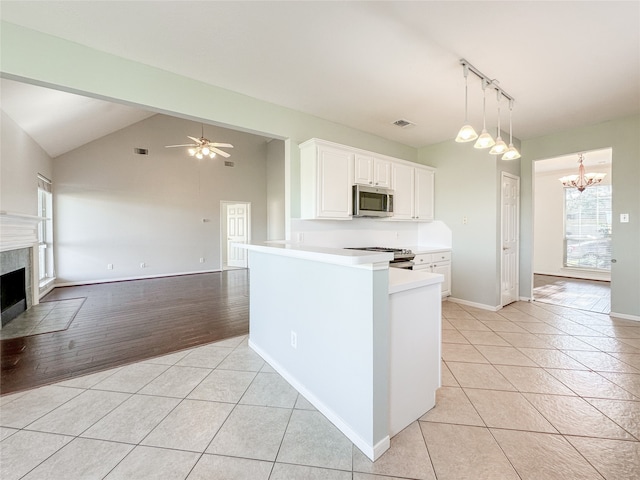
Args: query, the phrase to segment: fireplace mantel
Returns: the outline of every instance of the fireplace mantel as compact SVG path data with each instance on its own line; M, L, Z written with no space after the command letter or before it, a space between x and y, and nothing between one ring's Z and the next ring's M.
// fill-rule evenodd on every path
M39 222L45 218L43 217L4 211L0 211L0 251L6 251L32 247L38 243L38 234L37 230Z

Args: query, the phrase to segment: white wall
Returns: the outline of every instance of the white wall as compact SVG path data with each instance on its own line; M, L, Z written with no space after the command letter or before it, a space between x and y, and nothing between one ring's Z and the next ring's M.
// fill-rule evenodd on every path
M230 152L234 167L225 167L222 157L199 160L188 156L185 148L166 149L165 145L188 143L187 135L200 135L201 124L159 114L54 159L55 188L54 196L57 275L59 284L86 282L216 270L220 270L221 234L220 201L246 201L252 204L252 238L257 241L267 240L266 179L266 138L211 126L205 126L205 137L235 145ZM149 156L133 154L135 147L149 149ZM107 270L107 264L113 264L113 270Z
M52 158L2 110L0 129L1 134L0 159L0 210L15 213L34 215L38 215L37 178L38 172L53 181Z
M534 209L534 237L533 241L534 257L533 273L579 278L603 280L610 280L610 274L577 269L567 269L563 267L564 255L564 188L559 178L563 176L576 174L578 167L568 170L561 170L550 172L540 172L535 174ZM608 174L601 184L610 184L611 174L611 168L607 165L606 168L590 168L586 171L595 171Z

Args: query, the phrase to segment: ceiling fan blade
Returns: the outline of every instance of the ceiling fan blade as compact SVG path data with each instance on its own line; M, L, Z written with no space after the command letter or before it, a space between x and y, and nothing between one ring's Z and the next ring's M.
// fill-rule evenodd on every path
M210 146L216 147L233 148L233 145L226 143L218 143L212 142L211 141Z
M193 144L184 144L182 145L173 145L165 146L165 148L182 147L195 147L199 145Z
M202 139L197 138L190 136L187 137L191 139L194 141L198 144L200 144L204 143Z
M215 147L211 146L210 146L210 150L226 158L229 158L230 156L231 155Z

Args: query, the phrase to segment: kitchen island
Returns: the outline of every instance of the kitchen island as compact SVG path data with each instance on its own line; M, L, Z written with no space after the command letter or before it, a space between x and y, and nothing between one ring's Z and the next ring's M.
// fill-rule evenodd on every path
M249 345L353 442L370 459L375 460L389 448L390 438L435 405L435 390L440 386L440 337L441 323L440 284L443 276L437 274L388 269L392 254L294 245L277 244L243 245L249 252L250 284L250 332Z

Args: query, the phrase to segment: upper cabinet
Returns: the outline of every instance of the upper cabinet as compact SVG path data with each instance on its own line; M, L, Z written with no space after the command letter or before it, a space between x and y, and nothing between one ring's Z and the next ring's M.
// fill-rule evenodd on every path
M378 187L391 188L392 169L392 165L391 161L366 154L354 153L354 184L367 185Z
M392 166L392 187L394 191L394 214L391 220L419 221L425 222L434 220L434 216L434 170L426 167L416 167L405 164L395 163Z
M328 143L313 139L301 144L301 219L350 219L352 214L352 199L353 153L343 149L335 147Z
M301 144L300 173L301 219L352 219L352 188L354 184L366 185L394 189L394 214L388 220L419 221L432 221L434 217L434 177L435 169L410 162L389 157L318 139L311 139Z

